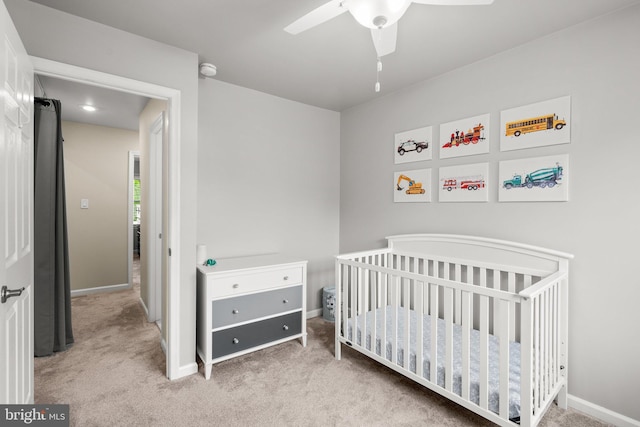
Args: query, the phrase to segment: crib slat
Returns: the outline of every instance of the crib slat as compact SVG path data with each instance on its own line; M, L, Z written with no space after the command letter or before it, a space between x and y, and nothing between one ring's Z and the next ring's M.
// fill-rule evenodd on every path
M461 290L456 289L454 298L455 308L454 307L455 322L457 325L461 325ZM454 266L454 276L453 280L461 282L462 280L461 264L457 263Z
M446 328L446 342L445 379L445 388L450 391L453 391L453 329L454 322L453 315L453 289L449 288L445 288L444 293L444 316Z
M422 379L424 375L423 370L423 360L424 338L424 298L425 282L417 282L415 292L415 309L418 321L417 322L416 335L417 339L416 350L416 375Z
M370 342L370 350L377 354L376 351L377 333L378 335L377 326L377 313L379 294L379 288L380 284L379 282L380 274L379 272L372 275L371 289L371 325L372 325L370 333L371 337ZM378 262L376 254L376 259L374 259L374 263Z
M512 293L516 293L516 274L513 272L508 272L508 291ZM509 321L511 325L515 325L516 320L516 316L515 303L512 303L510 313ZM510 334L509 339L514 342L516 338L516 332L515 328L510 328Z
M500 348L499 352L500 356L500 362L499 397L499 415L503 418L508 418L509 410L509 342L510 330L509 325L510 311L510 304L508 301L500 300L499 305L499 342Z
M404 311L404 322L403 359L403 366L406 370L410 370L410 366L409 362L410 358L410 302L410 280L405 280L402 298L403 301L402 304Z
M361 343L362 347L366 348L367 326L366 318L367 314L367 298L366 298L368 286L368 270L362 268L358 268L359 272L358 277L359 277L358 296L359 301L358 302L360 311L359 316L361 335Z
M532 373L533 354L532 350L533 346L533 301L529 300L524 300L521 306L522 319L521 332L521 382L520 391L521 395L520 399L521 405L521 421L524 421L523 425L531 425L530 421L533 414L533 397L532 395L534 388Z
M461 292L462 339L462 375L461 373L462 384L461 397L468 400L470 395L470 352L471 338L472 322L471 293L467 292Z
M349 297L353 329L352 334L352 342L358 344L357 337L358 313L357 300L357 288L358 284L357 279L359 271L356 267L351 267L350 293Z
M391 284L392 288L391 292L392 299L391 303L392 311L392 335L391 356L391 360L395 365L398 362L397 357L398 329L398 321L399 299L399 295L400 289L399 285L400 281L400 276L392 276L392 282Z
M480 372L479 397L479 406L484 409L488 409L489 357L488 359L489 349L489 297L485 296L480 296L480 316L479 320L480 334L480 364L479 368ZM480 287L487 287L487 272L485 268L480 268Z
M387 316L388 294L389 275L384 272L383 276L381 297L382 317L381 326L381 340L380 338L381 345L380 354L382 358L387 358L386 352L387 334Z
M541 377L540 366L541 357L540 346L540 299L538 295L534 300L534 344L533 342L534 350L533 384L534 394L534 411L536 411L539 406L540 400L540 381Z
M439 287L435 284L430 284L430 311L431 315L430 319L431 337L430 345L431 349L430 362L430 381L435 384L437 384L437 373L438 359L437 355L438 345L438 299Z

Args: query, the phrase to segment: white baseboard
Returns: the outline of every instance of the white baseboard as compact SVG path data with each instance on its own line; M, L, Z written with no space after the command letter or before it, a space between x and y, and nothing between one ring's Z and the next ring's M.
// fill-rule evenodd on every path
M82 296L100 293L103 293L119 291L131 289L131 285L127 283L122 284L103 286L90 288L71 290L70 293L71 297Z
M308 319L321 316L322 316L322 308L314 310L308 311L307 310L306 317Z
M166 358L167 353L166 340L165 342L164 338L161 338L161 348Z
M168 378L171 380L176 380L187 376L192 375L198 372L198 366L197 362L194 362L183 366L179 366L177 374L174 378Z
M614 425L618 427L640 427L640 421L631 418L615 412L570 394L568 396L568 404L570 407L603 421Z
M148 319L149 317L149 312L147 307L143 299L141 298L139 298L139 303L143 310L145 314L145 318Z

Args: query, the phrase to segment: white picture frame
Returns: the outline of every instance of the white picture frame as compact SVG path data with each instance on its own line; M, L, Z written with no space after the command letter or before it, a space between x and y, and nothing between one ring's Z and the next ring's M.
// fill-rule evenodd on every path
M439 202L488 202L489 176L489 163L478 163L476 164L471 164L443 167L439 168L438 194L439 193Z
M498 198L500 202L532 202L555 201L569 201L569 154L560 154L558 155L503 161L499 165L499 184Z
M501 111L500 120L500 151L506 151L569 143L571 139L571 100L570 95L558 98Z
M394 141L394 163L397 164L412 162L431 160L433 151L432 126L429 126L406 131L395 134Z
M488 153L490 146L490 114L485 114L471 117L446 123L440 124L439 147L440 159L483 154Z
M394 202L431 202L432 185L431 180L432 170L429 168L425 169L420 169L394 172L393 193L393 198Z

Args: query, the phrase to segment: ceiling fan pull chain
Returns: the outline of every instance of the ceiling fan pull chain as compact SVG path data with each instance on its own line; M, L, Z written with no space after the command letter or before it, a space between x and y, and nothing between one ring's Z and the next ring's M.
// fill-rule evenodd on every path
M376 84L375 85L375 93L380 92L380 88L379 75L380 71L382 71L382 62L379 56L377 59Z

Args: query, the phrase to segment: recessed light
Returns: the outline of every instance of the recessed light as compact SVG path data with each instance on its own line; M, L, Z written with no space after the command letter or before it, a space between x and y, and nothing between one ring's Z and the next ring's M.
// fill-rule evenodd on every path
M80 107L84 110L88 112L93 112L97 110L98 109L94 106L90 105L80 105Z

